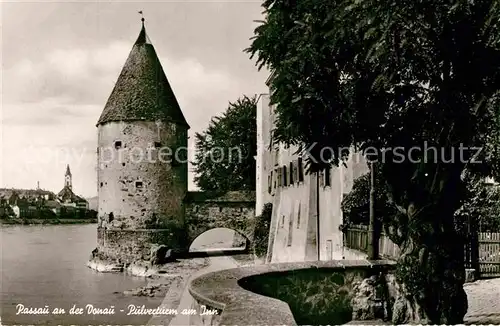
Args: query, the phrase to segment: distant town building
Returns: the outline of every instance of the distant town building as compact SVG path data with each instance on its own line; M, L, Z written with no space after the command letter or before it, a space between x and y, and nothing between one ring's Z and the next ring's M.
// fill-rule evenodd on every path
M58 193L57 198L62 206L70 207L74 207L74 208L87 210L89 206L88 202L83 198L75 194L72 189L72 176L69 165L67 165L66 172L64 178L64 186L62 190ZM51 204L54 205L56 204Z
M72 189L72 176L68 165L66 170L63 189L57 195L49 190L40 189L39 182L36 189L30 189L0 188L0 218L12 217L21 218L55 218L64 214L64 217L84 217L88 209L88 202L83 198L75 194Z

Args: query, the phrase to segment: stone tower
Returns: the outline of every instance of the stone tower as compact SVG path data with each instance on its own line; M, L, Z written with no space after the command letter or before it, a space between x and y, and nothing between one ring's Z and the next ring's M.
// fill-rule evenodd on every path
M72 176L69 165L67 165L66 173L65 174L65 178L64 187L66 187L70 189L72 189Z
M155 244L163 244L173 249L185 247L183 200L187 191L187 135L189 127L163 70L155 50L148 37L142 20L142 27L138 37L130 52L97 124L98 136L98 252L107 259L129 262L149 259L151 247Z

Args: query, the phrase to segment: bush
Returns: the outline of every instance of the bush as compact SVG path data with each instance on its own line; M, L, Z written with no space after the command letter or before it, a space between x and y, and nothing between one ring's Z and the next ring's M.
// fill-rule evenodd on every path
M270 227L272 215L272 204L270 203L265 204L261 215L256 217L256 222L254 234L254 252L257 257L262 257L267 254L269 237Z
M497 232L500 228L500 187L496 185L487 185L482 178L466 174L464 180L466 184L466 194L461 207L455 213L457 229L466 233L467 233L467 224L470 222L475 223L480 232Z
M370 172L361 176L354 181L352 190L342 201L342 208L344 219L344 225L355 224L369 225L370 187ZM388 221L393 219L391 217L397 214L397 210L390 202L387 197L387 187L385 182L382 178L381 173L377 173L375 183L376 191L375 216L380 220Z

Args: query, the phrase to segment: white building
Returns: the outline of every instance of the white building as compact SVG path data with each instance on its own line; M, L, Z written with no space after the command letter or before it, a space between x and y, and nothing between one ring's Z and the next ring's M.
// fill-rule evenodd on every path
M297 146L286 149L282 145L271 151L271 131L276 117L270 104L269 94L261 94L258 100L257 113L256 198L256 215L260 215L263 207L266 203L273 203L272 219L270 228L268 262L282 262L318 260L318 254L320 260L345 259L363 258L343 247L343 235L339 228L343 221L342 217L341 204L343 196L351 190L355 179L369 171L365 159L359 154L354 154L347 163L347 167L333 167L320 173L307 175L304 169L305 160L296 154Z

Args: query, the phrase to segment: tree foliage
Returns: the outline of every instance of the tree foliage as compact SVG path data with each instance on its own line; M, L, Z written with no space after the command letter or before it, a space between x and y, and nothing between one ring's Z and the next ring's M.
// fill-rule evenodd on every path
M457 221L458 227L466 227L470 221L473 221L474 225L480 232L498 232L500 229L500 186L493 184L486 184L483 179L470 174L468 174L465 179L467 187L467 195L463 201L462 205L455 213Z
M294 1L286 0L268 0L264 2L266 21L256 29L253 42L247 50L252 56L256 56L259 67L266 66L275 73L271 83L271 101L275 104L279 117L274 134L275 140L287 144L317 144L316 150L326 147L336 149L358 145L362 148L373 145L379 148L394 148L398 146L421 145L424 140L431 145L485 145L485 138L492 129L493 118L498 117L499 106L487 105L496 102L500 70L496 63L500 57L498 49L499 36L498 3L488 1L432 1L428 0L408 1L339 1L317 0ZM347 151L332 151L334 165L347 156Z
M500 185L485 183L484 179L476 176L471 173L467 173L465 178L466 186L466 195L462 201L462 205L455 213L457 230L461 232L470 232L474 230L479 230L479 232L497 232L500 228ZM357 224L368 225L369 219L370 175L368 173L354 180L353 189L342 199L342 207L344 222L347 225ZM385 230L389 230L390 228L397 229L400 212L396 209L387 196L388 189L380 173L378 172L376 182L377 188L375 204L375 217L381 221ZM403 239L396 236L392 232L388 231L387 233L395 243L401 243Z
M393 323L461 323L467 310L467 301L463 286L465 275L463 259L463 240L455 230L454 215L467 195L467 188L461 177L465 170L481 175L499 176L500 165L498 144L500 107L498 103L500 80L500 2L481 0L414 0L410 1L340 0L267 0L263 3L266 19L255 31L255 36L247 51L260 67L267 67L274 73L270 83L271 102L275 104L278 120L272 137L283 144L302 145L309 172L319 170L330 164L338 165L349 156L349 148L356 148L377 156L389 199L399 211L397 222L402 251L398 264L397 280L403 285L401 295L396 302ZM476 158L477 148L483 148Z
M193 164L196 175L194 181L203 191L220 192L224 193L233 190L255 190L255 179L256 165L254 157L256 153L256 97L249 97L245 96L230 104L227 109L221 116L213 117L208 127L204 132L195 134L196 155Z

